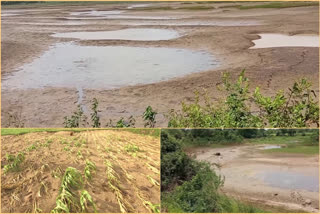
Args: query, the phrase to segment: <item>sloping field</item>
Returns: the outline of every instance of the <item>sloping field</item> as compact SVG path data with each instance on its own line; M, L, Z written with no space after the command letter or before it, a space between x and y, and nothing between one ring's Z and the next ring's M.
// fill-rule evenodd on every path
M106 130L80 132L62 131L54 133L44 132L15 135L2 136L1 183L2 193L1 198L2 212L13 212L17 213L30 212L102 212L109 213L132 212L158 212L160 201L160 138L146 135L141 135L125 131Z

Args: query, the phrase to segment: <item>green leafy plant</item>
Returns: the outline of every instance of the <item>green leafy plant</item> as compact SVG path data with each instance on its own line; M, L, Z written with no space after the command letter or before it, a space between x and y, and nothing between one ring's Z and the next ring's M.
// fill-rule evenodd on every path
M11 155L6 155L7 159L8 162L10 162L6 165L5 165L3 169L4 173L5 174L10 171L18 171L20 170L20 166L21 164L25 159L25 153L21 152L16 155L17 156Z
M310 89L311 83L305 79L301 79L300 81L294 83L293 87L289 89L286 97L284 92L280 91L273 97L268 97L262 95L259 88L256 88L254 95L255 102L258 106L260 110L260 116L263 120L264 124L269 124L273 127L305 127L310 125L315 124L319 127L319 110L318 101L315 99L316 95L314 91Z
M63 175L61 186L59 192L59 194L56 200L56 207L50 212L55 213L66 213L75 212L79 210L79 206L76 201L76 195L74 192L83 187L83 182L81 174L77 169L70 167L68 167L65 172L64 177Z
M147 204L150 208L153 213L160 213L160 204L152 204L151 202L147 202Z
M151 106L148 106L143 114L143 116L142 116L144 121L145 121L144 127L149 127L151 128L155 127L156 122L155 118L157 114L157 112L153 110Z
M125 146L125 150L128 152L136 152L140 151L140 148L137 146L133 144L128 144Z
M220 189L224 184L224 178L216 174L216 173L208 163L192 160L182 149L182 143L185 139L181 137L181 133L175 133L176 129L172 130L164 130L161 134L161 208L162 212L177 213L232 213L230 212L240 213L265 212L259 209L235 200L234 199L223 194Z
M289 93L286 95L283 91L279 91L274 97L263 96L258 87L252 95L249 90L249 80L245 76L245 70L243 70L235 82L231 81L228 73L223 74L222 81L223 84L220 90L225 90L227 94L226 98L214 105L207 93L202 94L204 101L204 106L200 101L199 91L195 93L195 102L188 104L183 102L181 111L172 110L167 116L169 120L168 126L171 127L234 127L304 127L315 126L319 127L319 110L318 101L315 100L316 95L311 89L311 84L305 79L295 82L292 88L289 88ZM253 109L258 109L258 113L253 111Z
M95 128L99 128L101 124L100 123L100 117L98 115L98 104L99 104L97 99L95 98L94 97L92 101L92 105L91 109L93 112L91 114L92 127Z
M88 210L89 205L91 205L93 207L95 214L97 211L96 206L91 196L86 190L82 190L81 192L80 199L80 203L82 212L87 212Z
M26 149L27 152L29 152L36 149L37 147L35 142L34 144L33 144L27 148Z
M135 120L133 117L134 116L131 116L127 119L129 120L124 120L124 118L122 118L118 121L117 122L115 127L117 128L121 128L134 127L136 121Z
M91 196L87 191L83 189L84 182L81 174L78 170L72 167L68 167L66 170L62 179L61 188L60 186L59 194L56 200L56 207L50 212L55 213L59 213L82 212L87 212L89 205L92 205L95 212L96 212L96 207ZM79 189L81 193L79 197Z
M80 127L82 121L83 122L85 123L86 119L86 118L82 109L80 105L77 106L77 112L76 110L70 118L67 116L64 117L64 121L63 123L65 128L76 128Z
M87 159L86 161L86 165L84 171L85 179L87 180L91 180L92 176L92 174L96 169L96 167L94 163Z

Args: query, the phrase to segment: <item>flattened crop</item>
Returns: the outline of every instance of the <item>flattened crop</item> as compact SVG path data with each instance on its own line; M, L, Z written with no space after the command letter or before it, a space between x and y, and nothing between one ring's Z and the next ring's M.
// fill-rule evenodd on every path
M54 212L98 212L109 213L132 212L159 212L160 202L160 139L152 136L145 136L121 130L98 130L94 131L45 133L47 132L33 133L15 136L2 136L2 158L1 163L2 193L1 197L2 211L6 213L43 212L47 213Z

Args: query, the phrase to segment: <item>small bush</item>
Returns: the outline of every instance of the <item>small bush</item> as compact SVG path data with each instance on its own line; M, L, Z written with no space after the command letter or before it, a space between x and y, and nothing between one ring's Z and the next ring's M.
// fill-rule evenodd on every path
M92 105L91 109L93 112L91 114L92 127L95 128L100 128L100 117L98 115L98 104L99 104L97 99L95 97L92 101Z
M315 93L311 88L311 84L305 79L295 82L292 88L289 88L289 91L286 95L283 91L279 91L274 97L270 97L262 95L258 87L252 95L249 91L249 81L245 76L245 72L243 69L236 82L231 82L229 74L225 73L222 78L223 82L222 88L226 91L227 95L225 99L214 105L209 96L205 92L202 96L204 100L204 105L200 105L200 96L199 92L195 92L195 102L188 104L183 102L181 111L172 110L167 116L169 120L168 127L194 127L198 128L203 127L233 127L272 127L276 128L283 127L304 127L315 126L319 127L319 108ZM253 112L253 109L258 108L258 113Z
M68 116L64 117L64 121L63 123L65 128L76 128L80 127L81 123L86 121L86 116L85 118L84 113L79 104L77 107L77 112L76 110L70 118Z
M155 116L156 118L157 112L153 110L151 106L148 106L143 114L143 119L145 122L144 127L154 128L156 123Z

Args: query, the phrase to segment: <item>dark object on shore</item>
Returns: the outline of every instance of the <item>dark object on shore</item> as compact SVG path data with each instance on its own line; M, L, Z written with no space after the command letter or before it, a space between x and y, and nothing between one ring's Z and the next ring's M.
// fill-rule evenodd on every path
M218 152L213 155L220 156L221 156L221 153L220 152Z

